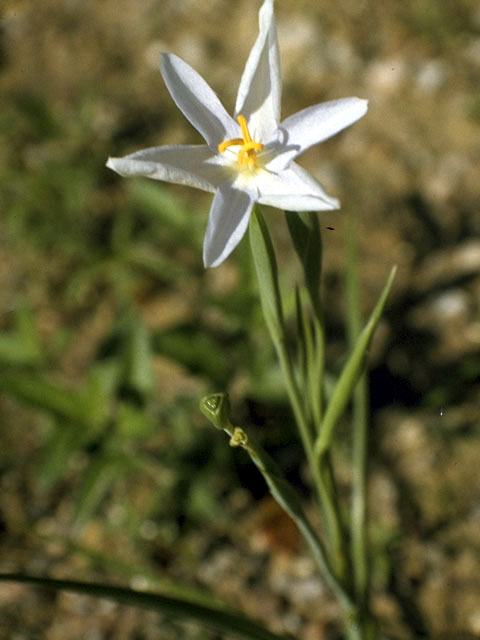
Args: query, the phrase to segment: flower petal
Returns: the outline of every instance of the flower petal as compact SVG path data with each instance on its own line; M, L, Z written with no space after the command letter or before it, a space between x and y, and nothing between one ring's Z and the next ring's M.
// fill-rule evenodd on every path
M108 158L107 166L123 176L129 177L136 176L142 176L173 183L185 185L212 192L226 180L226 173L220 157L212 152L207 145L164 146L145 149L121 158Z
M167 87L175 103L185 116L203 137L213 150L216 150L219 144L226 139L238 137L240 130L237 124L226 111L215 93L200 75L189 65L180 58L172 54L162 54L160 65L161 73Z
M259 20L260 32L249 55L241 80L238 92L235 110L235 116L241 114L246 117L250 131L254 140L262 141L270 137L277 128L280 118L281 83L279 53L273 4L273 0L265 0L259 12Z
M288 169L284 170L277 174L266 171L262 172L257 178L257 186L259 193L258 202L285 210L298 211L316 211L337 209L341 206L338 200L329 196L317 180L308 172L292 161Z
M368 101L354 97L322 103L305 109L284 120L279 126L275 145L283 149L267 167L273 171L277 171L287 166L289 162L310 147L319 143L334 135L360 118L366 113Z
M204 241L203 258L205 267L216 267L224 261L238 244L245 234L248 224L254 200L250 192L236 189L229 183L225 183L217 190L211 207Z

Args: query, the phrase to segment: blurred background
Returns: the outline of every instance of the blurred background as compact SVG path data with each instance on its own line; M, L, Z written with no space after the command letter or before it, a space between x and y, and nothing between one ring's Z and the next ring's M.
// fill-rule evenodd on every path
M208 591L278 630L309 640L335 638L340 627L337 609L290 523L274 506L259 475L198 412L198 401L206 392L230 391L236 423L251 426L300 490L308 487L272 348L262 322L246 240L220 268L204 271L200 251L211 195L143 179L124 180L104 167L108 155L119 156L150 146L201 141L171 101L158 70L159 53L169 51L181 56L205 77L231 113L243 66L257 34L258 0L41 0L2 0L0 16L0 570L115 583L170 592ZM480 6L473 0L276 0L283 79L283 116L325 100L357 95L371 101L366 118L308 153L300 160L342 204L342 211L321 214L325 253L324 297L327 317L329 371L335 376L345 358L344 273L347 216L354 215L358 225L363 313L369 313L393 263L399 267L395 286L370 353L371 423L371 497L375 608L388 638L480 638L480 442L480 188ZM219 638L193 625L181 625L152 614L78 596L49 594L10 584L0 586L0 638L58 640ZM300 275L281 212L265 211L278 248L284 292L291 292ZM338 448L338 483L348 494L348 423Z

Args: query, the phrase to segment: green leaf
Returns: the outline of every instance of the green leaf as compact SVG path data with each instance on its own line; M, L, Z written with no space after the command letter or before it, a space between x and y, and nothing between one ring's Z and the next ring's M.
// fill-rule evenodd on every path
M295 304L297 331L298 370L301 376L301 386L306 389L308 376L307 364L308 360L309 342L311 345L311 330L304 312L302 305L301 294L298 286L295 286Z
M78 424L67 423L60 426L57 425L53 431L47 444L43 450L37 473L37 480L41 490L46 490L51 487L63 473L67 466L72 455L79 450L85 439L85 434L83 429L79 428Z
M145 408L140 408L128 402L120 402L116 410L115 433L121 438L144 438L152 435L155 431L157 425L151 415L147 412Z
M74 525L78 532L88 521L110 488L117 477L123 470L122 460L109 455L99 454L88 467L83 476L79 494L76 501L76 511L74 519Z
M190 271L182 264L179 261L159 252L157 247L139 241L128 248L125 258L129 265L134 269L139 270L162 281L173 282L177 282L181 279L189 275Z
M201 217L192 215L192 210L173 194L171 189L164 187L158 183L136 180L127 184L126 188L135 205L161 225L163 229L181 239L183 243L197 250L201 245L202 239L201 229L203 224Z
M66 580L58 580L18 574L0 574L0 581L22 583L57 591L66 591L114 601L118 603L156 611L179 621L195 621L221 633L229 633L237 637L247 640L286 640L285 636L272 633L257 623L247 618L241 613L225 608L208 606L177 597L172 597L102 584L98 584Z
M231 375L232 367L232 360L225 356L226 347L221 342L221 337L212 335L200 326L184 325L160 332L155 335L153 340L155 350L189 369L195 373L206 374L218 383L223 382Z
M286 346L282 304L278 279L278 271L272 242L266 225L259 209L255 207L250 223L250 241L259 287L259 292L264 316L270 335L275 347L291 404L293 410L304 448L310 461L313 456L313 441L310 424L308 422L304 407L303 399L299 390L291 358Z
M96 567L106 570L112 571L117 575L121 575L129 582L139 575L146 578L153 589L171 597L176 597L208 606L225 608L224 603L210 592L204 585L198 587L187 584L178 583L174 579L167 576L161 571L153 569L146 564L138 564L138 558L131 560L124 557L120 548L118 556L112 554L112 550L100 551L95 548L87 546L76 541L70 536L56 535L49 533L45 539L50 543L56 543L66 550L70 555L74 554L88 560Z
M100 392L95 380L90 379L85 387L79 390L72 389L53 382L34 374L19 372L10 372L6 374L0 374L0 390L11 394L21 401L31 405L52 415L64 421L83 426L97 431L103 427L108 416L108 405L106 401L105 394Z
M365 327L357 340L355 347L343 369L331 396L322 424L320 433L315 443L315 455L320 458L329 448L333 439L334 431L339 419L344 412L358 380L362 373L368 348L380 318L394 279L397 267L393 267L378 301Z
M83 400L77 392L34 375L25 373L12 373L0 374L0 390L10 393L19 399L59 417L70 421L84 423L86 414Z
M320 230L317 214L308 212L286 212L286 220L295 249L303 268L305 283L313 311L313 335L309 344L307 363L308 383L305 387L308 393L312 418L318 434L322 417L322 403L325 347L324 342L324 325L321 298L322 246ZM304 312L304 327L308 317ZM305 332L310 328L306 327ZM307 338L309 333L305 333Z
M88 436L93 437L100 432L104 428L111 416L112 405L114 396L116 392L120 374L119 362L112 359L103 361L98 363L90 370L86 381L83 387L79 390L78 395L82 402L84 409L84 421L88 426Z
M320 305L320 289L322 266L322 246L320 230L317 213L307 212L285 212L287 224L295 249L303 268L306 286L315 312L319 311Z
M273 341L278 342L282 340L283 334L283 312L278 279L278 270L272 241L267 226L259 209L254 208L249 226L249 234L252 253L257 276L262 307L266 323Z
M90 371L86 384L75 396L82 409L81 415L70 411L60 411L61 407L54 405L50 402L39 407L56 417L61 419L55 424L48 442L43 451L39 471L38 481L46 489L57 480L63 473L71 457L89 442L97 438L109 420L112 401L112 395L115 390L118 377L118 367L115 362L109 361L97 365ZM64 396L66 389L59 388L60 393Z
M129 388L134 390L141 396L147 396L153 391L154 381L152 366L152 353L150 336L137 314L134 314L131 319L127 336L126 347L124 354L124 362L125 368L124 377L124 381Z
M318 351L313 338L311 322L302 304L302 298L300 290L296 286L296 308L297 330L297 339L299 358L299 372L302 376L301 381L301 387L304 391L304 398L305 414L309 420L315 415L315 411L319 404L318 399L322 392L321 387L321 379L317 374L318 369L317 364Z
M39 336L35 325L34 316L30 307L25 305L21 305L16 314L15 321L15 329L8 333L0 333L0 361L2 364L20 366L41 364L44 355L42 350Z

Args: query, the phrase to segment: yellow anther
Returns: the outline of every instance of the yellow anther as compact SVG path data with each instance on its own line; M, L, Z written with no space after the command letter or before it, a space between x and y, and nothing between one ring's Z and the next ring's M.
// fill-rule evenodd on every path
M240 165L246 163L250 166L254 166L256 159L256 155L255 151L263 149L263 145L252 141L252 142L243 143L242 147L238 153L237 158Z
M243 141L244 142L242 138L235 138L237 139L233 139L225 141L218 145L218 148L219 152L223 152L230 146L239 145L243 145Z
M225 141L218 145L218 149L221 153L231 146L241 146L237 154L237 160L240 165L247 164L250 168L255 165L257 157L256 152L264 148L263 144L258 142L253 141L249 132L246 118L242 115L238 115L237 120L240 126L243 138L236 138Z
M251 150L262 150L263 148L263 144L257 142L251 141L247 142L244 142L242 146L242 152L247 152Z

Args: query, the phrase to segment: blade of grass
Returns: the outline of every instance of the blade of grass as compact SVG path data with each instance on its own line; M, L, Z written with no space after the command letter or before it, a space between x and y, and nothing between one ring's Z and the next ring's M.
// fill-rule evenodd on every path
M335 429L339 419L343 414L351 397L354 388L358 381L363 369L367 352L376 327L379 321L396 273L396 267L393 267L378 301L365 327L356 342L355 347L343 369L329 402L322 424L321 431L315 443L315 455L317 460L322 458L328 450L332 442Z
M249 228L250 244L257 277L262 308L266 323L279 360L288 395L305 452L309 461L313 461L313 437L311 427L304 412L303 403L293 369L293 365L286 346L286 339L284 327L282 304L278 280L278 269L272 241L267 226L259 209L254 208Z
M323 316L321 297L322 253L322 241L317 214L308 212L286 212L286 220L296 253L302 265L305 283L313 312L314 349L310 351L310 358L308 364L308 384L306 388L309 395L312 417L318 435L320 428L322 416L323 385L325 350L325 344Z
M286 637L270 632L259 624L247 618L244 614L224 609L207 606L184 599L108 585L68 580L59 580L13 573L11 574L0 574L0 582L10 582L21 583L56 591L66 591L98 598L109 599L121 604L157 611L179 621L192 620L204 625L221 633L228 633L246 640L286 640Z
M352 489L350 525L351 553L353 572L353 582L357 602L367 613L369 610L370 592L367 535L367 460L368 438L368 400L367 377L365 372L362 372L352 398ZM354 214L349 211L348 220L348 231L346 285L346 298L348 341L352 352L361 332L361 319L358 274L357 235L357 223Z
M365 371L361 374L352 396L352 479L350 525L350 551L355 599L358 606L358 618L365 640L374 640L377 636L375 622L371 612L370 569L367 530L367 474L368 452L368 414L369 406L367 375ZM348 343L352 352L361 332L362 322L360 307L360 293L358 277L358 237L356 217L351 210L348 215L347 238L346 298Z

